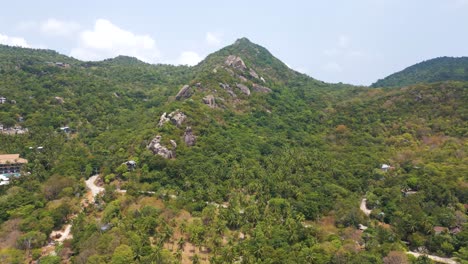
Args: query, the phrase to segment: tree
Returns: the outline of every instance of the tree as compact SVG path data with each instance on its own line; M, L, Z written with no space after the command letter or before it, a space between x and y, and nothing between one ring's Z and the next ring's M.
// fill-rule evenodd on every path
M394 251L390 251L387 256L383 258L383 260L384 264L405 264L409 263L408 260L407 256L404 252Z
M61 258L58 256L54 256L48 255L50 256L46 256L39 259L39 263L42 264L60 264L61 262Z
M32 248L40 247L41 246L45 243L46 239L46 235L38 231L32 231L23 235L18 238L17 243L18 248L23 249L29 250Z
M134 263L133 260L133 251L130 246L124 244L115 248L114 253L113 252L111 263L114 264L127 264Z

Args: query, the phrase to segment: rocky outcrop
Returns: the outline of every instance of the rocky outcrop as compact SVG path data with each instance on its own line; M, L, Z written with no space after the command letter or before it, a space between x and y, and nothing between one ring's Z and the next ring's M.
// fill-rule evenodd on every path
M178 127L180 127L187 117L184 113L179 110L177 110L167 115L166 112L162 114L162 115L158 124L159 127L161 127L166 123L170 121L175 125Z
M184 85L177 94L176 96L176 100L178 100L185 99L190 97L192 93L191 89L189 85Z
M251 76L257 79L259 79L259 75L252 69L250 69L249 72Z
M64 102L65 102L63 98L58 96L55 96L54 98L58 104L64 104Z
M159 121L158 126L161 127L166 123L170 121L170 119L168 117L166 112L164 112L161 116Z
M177 148L177 144L174 140L170 140L170 142L173 147L173 149L176 149Z
M247 68L244 62L240 57L233 55L229 55L226 60L225 63L226 65L231 67L235 69L243 71L247 69Z
M241 75L239 75L238 78L243 82L248 82L248 79L245 77Z
M227 92L231 97L235 98L238 96L233 92L235 91L229 90L227 90Z
M180 127L185 120L186 120L187 116L182 112L178 110L175 111L169 114L169 117L173 124L177 126L178 127Z
M186 128L184 135L184 141L187 146L194 146L196 142L196 136L194 135L192 130L190 126Z
M154 155L158 155L161 156L166 159L175 158L175 153L166 147L161 144L161 137L162 136L158 135L156 137L152 139L150 143L148 144L147 149L151 150L152 151Z
M212 94L208 95L202 98L203 102L203 103L207 105L211 108L215 108L216 107L215 98Z
M262 86L257 84L253 84L253 88L252 86L253 91L257 92L268 93L272 92L272 90L270 88Z
M241 91L241 92L247 95L250 95L250 91L248 87L242 84L238 84L236 85Z
M220 84L219 82L220 87L225 90L228 90L232 88L227 84L221 83Z
M219 84L221 88L222 88L232 97L236 98L237 96L232 89L228 84L221 83Z

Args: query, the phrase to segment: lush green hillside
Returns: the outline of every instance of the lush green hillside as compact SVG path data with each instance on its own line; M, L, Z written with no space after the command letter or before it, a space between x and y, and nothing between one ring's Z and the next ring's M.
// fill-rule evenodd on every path
M29 161L23 176L0 188L0 262L20 263L32 259L55 263L68 260L74 263L335 263L381 263L396 259L404 264L407 258L403 251L425 247L431 254L468 258L468 230L465 205L468 199L467 157L468 82L449 82L418 85L395 89L373 88L326 84L291 70L264 48L242 38L233 44L211 55L196 67L178 67L167 65L151 65L123 56L100 62L80 62L51 52L2 47L0 55L7 59L0 66L0 95L7 97L8 102L0 105L0 124L29 128L29 132L21 135L0 134L0 153L19 153ZM96 171L106 191L95 202L87 205L85 182ZM71 222L73 238L58 246L43 248L52 231L63 227ZM373 212L368 216L359 210L359 203L365 195ZM459 233L434 234L434 226L461 229ZM58 256L41 256L41 250L55 251ZM393 168L386 173L380 169L382 164L390 164ZM123 163L130 160L136 161L136 167L129 167ZM64 66L47 62L60 60L70 65ZM73 132L65 133L59 129L68 125ZM363 232L357 229L361 223L369 228Z
M446 81L468 81L468 57L452 58L454 57L441 57L421 62L409 67L399 72L393 74L372 84L372 87L400 87L422 83L428 83Z

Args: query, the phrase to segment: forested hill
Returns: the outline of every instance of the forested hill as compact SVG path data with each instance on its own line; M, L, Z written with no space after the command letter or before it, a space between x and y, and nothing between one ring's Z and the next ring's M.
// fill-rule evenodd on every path
M7 99L0 106L0 121L4 129L0 135L0 153L18 153L28 161L21 176L0 187L0 263L22 263L40 259L41 263L289 263L383 263L407 263L406 250L421 250L442 256L468 259L468 232L466 205L468 200L467 165L468 82L452 81L413 85L391 89L328 84L291 70L266 49L244 38L210 55L197 66L152 65L124 56L97 62L83 62L51 51L25 49L0 46L0 96ZM84 182L96 173L105 193L90 204ZM47 246L53 230L64 229L69 223L72 235L63 242ZM364 196L372 213L368 216L358 208Z
M381 79L370 86L374 87L401 87L421 83L428 83L446 81L468 81L468 57L461 57L457 58L451 57L442 57L428 60L409 67L399 72L393 74L383 79Z

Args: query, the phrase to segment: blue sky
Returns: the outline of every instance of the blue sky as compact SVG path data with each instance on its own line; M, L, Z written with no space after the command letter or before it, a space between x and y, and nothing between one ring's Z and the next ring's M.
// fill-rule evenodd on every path
M229 1L140 1L101 0L61 1L18 1L4 1L0 13L0 43L38 48L48 48L84 60L98 60L123 54L133 56L151 63L194 64L210 53L234 42L237 38L246 37L270 50L273 54L291 67L317 79L329 82L341 82L367 85L394 72L421 61L440 56L468 56L468 0L396 0L262 1L243 0Z

